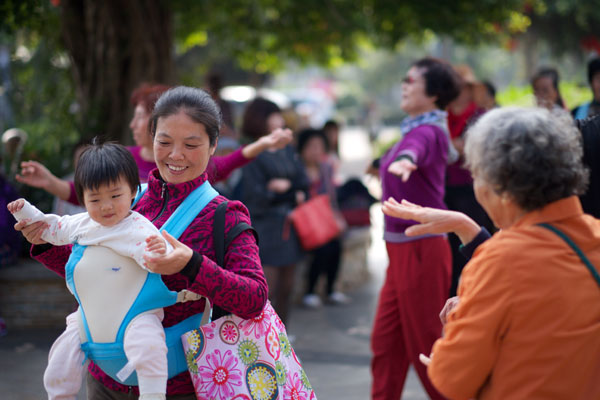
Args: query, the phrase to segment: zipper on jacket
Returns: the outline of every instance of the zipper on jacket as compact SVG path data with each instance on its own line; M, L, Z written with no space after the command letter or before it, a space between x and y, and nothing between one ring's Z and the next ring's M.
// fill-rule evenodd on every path
M161 192L161 198L163 198L163 204L162 208L159 213L156 217L152 219L152 222L156 221L163 214L167 207L168 201L168 194L166 191L167 182L163 182Z

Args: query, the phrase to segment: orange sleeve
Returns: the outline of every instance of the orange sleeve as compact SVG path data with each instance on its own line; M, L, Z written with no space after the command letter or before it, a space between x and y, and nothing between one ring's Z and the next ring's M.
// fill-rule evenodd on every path
M511 305L513 287L510 275L504 267L508 261L505 252L501 252L503 243L496 236L480 247L473 258L463 270L459 290L460 303L450 314L444 330L444 336L434 343L432 361L428 368L428 374L433 384L442 394L451 399L465 399L474 398L490 374L500 349L502 336L508 328L508 312Z

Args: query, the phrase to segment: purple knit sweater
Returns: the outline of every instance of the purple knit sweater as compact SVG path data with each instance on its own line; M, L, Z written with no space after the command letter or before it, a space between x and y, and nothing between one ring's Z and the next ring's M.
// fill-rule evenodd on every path
M448 151L448 137L437 125L420 125L410 131L381 158L380 169L380 175L382 183L382 199L392 197L399 201L405 199L413 203L430 207L446 209L443 200ZM404 230L417 222L385 216L384 240L391 242L402 242L415 239L404 236ZM407 182L402 182L401 178L388 172L389 165L402 155L410 157L418 167L411 175Z
M249 230L242 233L227 247L224 261L225 265L221 267L216 264L212 233L214 212L218 204L226 200L223 196L217 196L204 208L179 239L197 253L192 260L198 260L198 273L193 281L181 273L161 276L168 289L177 291L187 289L209 298L214 304L243 318L250 318L258 316L266 303L268 290L258 254L258 247L254 236ZM162 182L157 169L149 176L148 189L134 209L152 221L154 225L160 228L188 194L207 180L206 172L194 180L176 185ZM57 246L36 255L36 246L32 246L32 256L47 267L64 277L66 263L70 254L71 246ZM165 308L164 327L169 327L194 314L202 312L204 308L204 300L192 302L182 303ZM240 221L250 224L249 212L240 201L230 201L227 208L225 224L225 234ZM188 394L194 391L188 371L167 381L167 395ZM94 363L90 363L89 370L93 376L109 388L123 392L130 392L130 387L121 385L103 373ZM133 392L137 393L137 387L132 387ZM165 191L161 198L163 187Z

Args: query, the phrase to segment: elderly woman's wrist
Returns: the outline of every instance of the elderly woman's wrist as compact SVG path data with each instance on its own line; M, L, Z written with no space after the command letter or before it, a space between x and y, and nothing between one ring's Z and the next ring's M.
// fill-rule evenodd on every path
M460 224L459 229L456 230L455 233L460 239L462 244L465 245L473 241L474 238L478 235L481 230L481 226L464 214L460 214L462 215Z

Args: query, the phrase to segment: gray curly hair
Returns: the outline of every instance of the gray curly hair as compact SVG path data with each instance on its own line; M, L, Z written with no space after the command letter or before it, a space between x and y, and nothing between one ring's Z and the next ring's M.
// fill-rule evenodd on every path
M539 108L526 108L508 107L490 111L481 117L468 131L465 146L465 155L468 167L474 175L478 175L499 194L505 193L510 195L519 207L527 211L538 209L552 202L569 196L583 193L587 185L588 172L583 166L581 136L570 118Z

